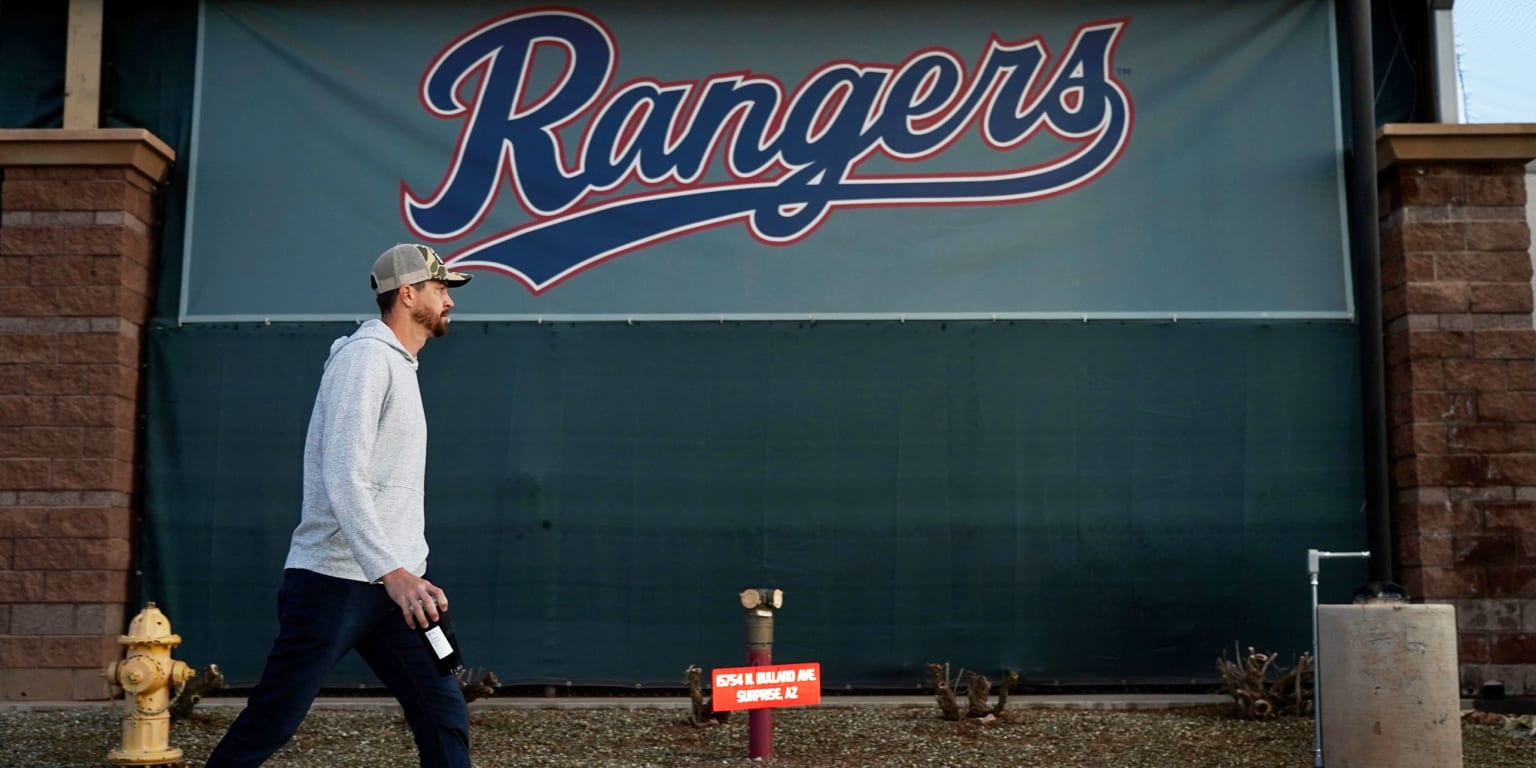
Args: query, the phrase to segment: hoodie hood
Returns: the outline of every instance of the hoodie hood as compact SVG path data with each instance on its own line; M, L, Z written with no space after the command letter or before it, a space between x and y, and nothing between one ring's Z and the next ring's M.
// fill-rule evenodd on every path
M326 362L327 368L339 351L350 344L368 341L383 343L400 354L414 371L418 368L417 358L406 350L394 333L382 320L375 318L364 322L353 334L336 339L331 346Z

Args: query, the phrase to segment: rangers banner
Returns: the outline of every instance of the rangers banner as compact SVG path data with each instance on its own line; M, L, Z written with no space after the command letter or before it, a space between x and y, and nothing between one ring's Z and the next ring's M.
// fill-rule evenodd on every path
M372 306L357 277L373 255L395 241L430 242L454 268L486 275L459 294L460 319L1084 317L1222 317L1337 318L1350 317L1334 35L1330 3L1308 0L915 4L592 4L517 8L495 3L210 2L202 9L182 320L312 320L367 316Z

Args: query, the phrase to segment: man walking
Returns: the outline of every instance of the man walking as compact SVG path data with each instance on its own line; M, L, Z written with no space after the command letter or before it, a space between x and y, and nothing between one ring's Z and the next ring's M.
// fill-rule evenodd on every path
M280 629L260 679L242 712L208 760L207 768L258 766L293 737L329 672L346 653L355 649L400 703L417 744L422 768L468 768L468 712L457 678L438 674L429 651L415 630L437 620L448 607L446 592L426 579L428 547L424 534L424 486L427 428L417 378L417 355L428 339L444 335L453 303L448 289L467 283L471 276L450 272L431 247L399 243L383 253L372 267L371 282L381 314L332 344L310 420L305 444L301 520L293 533L278 598Z

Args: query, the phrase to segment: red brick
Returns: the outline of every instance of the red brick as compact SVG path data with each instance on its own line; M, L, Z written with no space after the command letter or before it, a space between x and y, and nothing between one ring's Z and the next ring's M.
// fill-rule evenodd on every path
M118 316L125 320L141 326L148 323L151 303L147 296L125 289L120 289L116 299L118 311Z
M0 570L0 594L6 595L6 602L11 603L43 602L47 596L45 575L41 572L26 572L14 570Z
M120 366L104 364L31 365L27 371L27 386L29 394L42 395L79 395L118 394L119 381L124 372Z
M34 257L31 272L31 285L63 286L82 285L90 283L92 268L92 260L90 256L70 255L45 255Z
M1382 300L1382 314L1384 322L1389 324L1407 313L1406 292L1406 286L1401 285L1384 290Z
M70 427L32 427L21 430L22 449L27 456L35 458L78 458L85 456L84 443L85 433L83 429Z
M35 665L37 659L42 652L42 647L47 641L40 637L32 636L6 636L0 635L0 669L14 669L22 667Z
M1468 633L1458 633L1458 660L1463 663L1488 663L1490 659L1489 639L1487 633Z
M1415 390L1437 390L1450 388L1443 385L1444 378L1441 360L1434 359L1426 360L1411 360L1406 364Z
M1405 277L1406 282L1425 282L1437 280L1436 255L1423 253L1406 253L1401 256L1404 265Z
M1470 205L1481 206L1525 206L1527 198L1524 179L1519 174L1501 174L1497 175L1478 175L1465 177L1467 200Z
M1507 634L1497 633L1490 635L1491 655L1494 663L1507 664L1526 664L1536 662L1536 635L1530 634Z
M1529 359L1536 356L1536 330L1523 329L1521 330L1481 330L1473 332L1475 356L1483 358L1497 358Z
M1473 332L1449 331L1411 331L1407 333L1408 341L1408 353L1415 358L1465 358L1473 356Z
M1404 253L1402 245L1402 234L1403 216L1390 216L1399 206L1390 206L1383 208L1379 207L1380 249L1384 259L1400 258ZM1391 198L1390 193L1395 193L1395 187L1391 185L1384 185L1383 191L1388 193L1379 197L1379 202L1386 205Z
M1395 505L1392 510L1392 518L1393 528L1401 535L1421 535L1450 534L1455 528L1455 513L1449 504L1428 504L1414 505Z
M25 394L26 382L26 366L18 365L0 365L0 395Z
M1514 502L1505 504L1488 504L1483 507L1484 525L1489 529L1509 528L1536 532L1536 502Z
M1408 424L1394 427L1389 432L1388 447L1390 456L1395 459L1416 456L1420 454L1447 454L1448 446L1445 435L1445 428L1440 425L1420 425Z
M128 540L131 533L131 513L127 508L113 507L102 507L82 508L63 507L48 509L47 524L48 535L59 537L91 537ZM1531 519L1536 519L1534 512Z
M1510 251L1530 251L1530 227L1522 220L1490 220L1468 225L1466 231L1466 247L1470 250L1493 252ZM1527 259L1526 268L1526 279L1530 274L1530 264Z
M72 701L80 702L95 701L105 701L114 698L112 691L98 669L71 669L72 679Z
M1491 460L1479 455L1448 455L1446 456L1421 456L1414 460L1417 464L1415 475L1418 485L1431 486L1475 486L1481 484L1483 479L1485 462ZM1507 472L1518 473L1524 468L1519 466L1506 467ZM1532 472L1536 474L1536 464L1532 464Z
M1536 390L1536 361L1530 360L1509 360L1507 364L1507 370L1509 390L1529 391Z
M43 645L42 651L35 665L42 668L103 668L121 655L121 648L114 637L100 636L78 636L49 637Z
M51 317L58 314L57 287L39 287L22 285L9 287L7 293L8 300L5 308L7 316L16 317Z
M121 261L122 265L117 274L117 278L112 284L127 288L143 295L149 295L152 289L152 277L151 270L142 264L125 259Z
M1458 391L1479 390L1490 391L1505 390L1507 386L1507 362L1503 360L1471 359L1448 359L1441 362L1443 366L1443 385L1446 390Z
M1416 422L1462 422L1474 420L1476 416L1473 398L1466 393L1448 392L1414 392L1412 396L1412 416Z
M1511 534L1484 534L1486 535L1455 536L1453 542L1453 551L1454 565L1461 567L1474 567L1494 565L1518 565L1521 558L1520 542L1518 536Z
M0 335L0 363L47 363L56 361L58 357L59 339L57 335L49 334L15 335Z
M0 489L11 490L30 490L47 488L48 478L48 459L2 459L0 463Z
M1453 313L1464 313L1471 309L1471 288L1466 282L1450 282L1406 283L1405 308L1407 312L1416 314Z
M1536 567L1528 565L1496 566L1485 568L1489 595L1493 597L1536 597Z
M80 428L82 439L81 453L77 457L86 458L128 458L132 452L131 443L127 452L119 452L121 448L121 442L118 433L124 431L106 427L95 427L91 428Z
M109 363L120 364L119 342L122 337L117 334L65 334L58 338L57 350L58 361L62 363Z
M138 492L137 484L137 475L134 470L134 462L125 459L114 462L114 473L112 490L119 493L133 494Z
M1453 424L1446 427L1446 442L1448 451L1485 453L1500 452L1508 450L1508 425L1500 424Z
M1480 393L1477 397L1477 414L1481 420L1495 422L1536 422L1536 392L1517 391L1519 392L1490 392Z
M126 210L129 200L129 185L120 181L16 181L8 179L6 184L0 188L0 206L7 210L57 211L73 210Z
M1406 567L1402 569L1404 586L1416 597L1429 600L1482 597L1486 590L1483 574L1475 569L1463 569L1432 567ZM1536 571L1532 572L1531 577L1536 578Z
M113 286L75 285L59 287L57 296L59 315L69 317L118 316L121 306L119 302L121 288Z
M1438 254L1434 255L1437 280L1460 280L1482 283L1508 283L1529 282L1533 270L1529 255L1523 252L1505 251L1482 252L1474 251Z
M1466 224L1459 222L1410 222L1404 221L1401 230L1401 239L1404 252L1425 251L1435 251L1439 252L1468 250L1468 233Z
M60 397L54 400L57 410L55 423L62 426L114 426L117 422L118 397L104 396L86 396Z
M47 535L47 509L38 507L0 507L0 537L13 538L41 537Z
M53 423L54 415L54 403L52 398L40 396L35 397L11 395L0 396L0 427L46 426Z
M101 433L102 437L110 437L110 444L102 443L95 450L110 450L110 453L95 455L108 455L122 462L132 463L136 461L138 449L138 442L136 433L129 430L114 429L108 435ZM88 450L94 450L90 447L97 444L93 442L98 433L94 431L87 434L87 442ZM1536 444L1533 444L1533 451L1536 451Z
M12 701L34 701L45 702L70 700L74 690L75 671L67 669L40 669L33 667L6 670L6 674L0 676L0 699Z
M23 570L48 571L77 569L86 567L100 569L126 569L130 563L130 548L127 539L89 538L42 538L31 540L28 546L20 548L13 556L16 569Z
M1401 178L1397 188L1400 195L1398 202L1399 207L1420 206L1438 206L1462 202L1467 198L1465 177L1457 175L1409 175Z
M1495 454L1486 457L1487 467L1487 479L1494 482L1518 485L1536 485L1536 454Z
M44 256L58 252L62 241L61 229L49 227L23 227L9 226L4 229L0 241L0 255L11 256ZM3 194L4 187L0 187L0 194Z
M1387 251L1384 247L1381 266L1381 288L1386 289L1403 285L1407 281L1406 272L1406 263L1401 254Z
M1387 455L1397 459L1415 455L1413 448L1413 424L1408 424L1393 425L1392 429L1387 430Z
M30 278L31 258L23 256L0 256L0 280L11 286L29 284ZM1 240L5 235L0 235ZM9 227L4 231L10 231Z
M124 490L114 487L114 459L58 459L51 462L50 488L62 490Z
M1399 535L1396 542L1399 566L1451 566L1454 561L1454 549L1453 538L1448 535L1437 534L1427 536Z
M1478 313L1531 313L1533 308L1533 299L1530 285L1525 283L1470 283L1471 310Z
M128 575L126 571L90 570L47 571L43 594L48 601L55 602L88 603L126 602L128 597Z
M1536 453L1536 424L1506 424L1507 434L1506 451L1514 453Z

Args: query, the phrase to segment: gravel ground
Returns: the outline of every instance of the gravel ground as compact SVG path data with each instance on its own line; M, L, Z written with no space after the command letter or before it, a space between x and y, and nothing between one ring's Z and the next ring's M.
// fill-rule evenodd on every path
M774 765L784 768L947 766L970 768L1251 766L1305 768L1312 766L1312 720L1296 717L1261 722L1236 719L1227 705L1168 710L1119 711L1009 708L994 723L943 721L936 706L920 706L917 698L912 706L832 706L780 709L775 712ZM689 726L684 709L662 708L540 709L501 707L491 701L472 705L472 751L476 768L527 767L615 768L708 766L750 768L747 716L739 711L725 725ZM293 741L266 764L272 768L396 768L416 765L415 752L403 719L393 705L364 708L333 708L321 703L312 712ZM20 768L97 768L119 737L121 710L98 707L48 708L0 707L0 766ZM1536 738L1516 737L1498 725L1462 721L1465 768L1536 765ZM199 767L238 711L238 706L202 706L172 727L171 743L184 749L188 768Z

